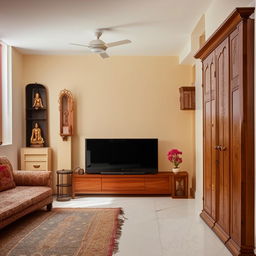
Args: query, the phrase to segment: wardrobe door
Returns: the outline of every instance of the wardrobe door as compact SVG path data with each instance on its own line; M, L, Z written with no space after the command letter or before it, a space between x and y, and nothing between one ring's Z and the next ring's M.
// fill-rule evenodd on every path
M204 101L203 99L204 117L204 158L204 208L201 216L207 223L211 227L214 225L216 212L216 152L215 148L216 144L216 87L215 68L215 64L214 53L212 53L204 60L203 65L203 93Z
M218 102L217 107L218 125L217 123L218 131L218 143L217 158L218 162L217 169L217 206L216 223L214 227L215 231L224 242L228 240L230 231L229 232L230 224L229 226L230 218L229 220L230 212L230 158L230 112L230 92L229 69L229 38L227 38L217 47L215 51L216 57L216 68L217 96Z
M201 216L207 224L212 220L212 228L225 245L231 252L235 256L250 256L254 255L255 240L254 235L255 232L254 227L255 218L254 211L255 164L254 157L254 110L255 106L254 101L254 27L255 21L250 18L254 12L254 8L243 8L241 7L234 10L226 20L206 42L202 48L196 53L195 57L203 60L203 80L205 85L203 106L204 112L204 189L204 207ZM212 52L214 52L215 56L217 98L216 109L216 113L217 119L215 136L210 126L210 123L213 117L212 106L209 102L213 102L210 90L211 84L209 65ZM214 185L213 178L214 169L213 168L212 154L213 138L215 138L216 148L216 207L212 205L214 196L210 191L209 187L211 183ZM215 210L215 218L212 217Z

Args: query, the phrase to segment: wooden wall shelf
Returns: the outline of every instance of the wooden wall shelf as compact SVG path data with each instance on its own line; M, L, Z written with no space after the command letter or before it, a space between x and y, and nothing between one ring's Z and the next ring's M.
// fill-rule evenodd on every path
M195 110L195 86L184 86L179 88L180 96L180 109L183 110Z
M156 194L171 195L172 191L171 187L173 172L160 172L156 174L134 175L116 175L86 174L82 175L74 174L72 183L73 187L73 191L72 196L80 194Z

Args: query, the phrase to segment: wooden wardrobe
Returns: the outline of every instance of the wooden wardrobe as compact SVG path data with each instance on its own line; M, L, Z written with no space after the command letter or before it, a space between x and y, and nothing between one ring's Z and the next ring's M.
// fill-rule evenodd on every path
M225 244L233 255L254 255L254 130L254 19L249 19L255 8L237 8L208 40L196 54L195 57L202 59L203 87L203 144L204 166L203 208L201 217Z

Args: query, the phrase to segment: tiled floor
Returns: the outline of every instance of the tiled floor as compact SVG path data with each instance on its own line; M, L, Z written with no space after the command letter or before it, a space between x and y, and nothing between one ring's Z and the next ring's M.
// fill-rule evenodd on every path
M168 197L108 197L93 196L89 197L80 197L67 202L54 202L54 207L92 207L96 208L107 207L122 207L127 218L122 230L122 234L119 245L119 252L116 256L208 256L231 256L229 252L216 236L203 222L198 215L198 211L196 211L196 201L192 199L175 200Z

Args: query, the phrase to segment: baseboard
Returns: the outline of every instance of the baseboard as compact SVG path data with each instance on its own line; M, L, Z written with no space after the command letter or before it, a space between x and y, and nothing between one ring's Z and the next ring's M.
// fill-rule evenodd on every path
M195 198L195 189L191 187L190 190L190 196L191 198Z
M208 213L203 210L200 215L200 216L208 226L212 229L215 223L215 222L208 214Z
M230 237L221 227L218 223L215 223L214 227L212 228L213 230L222 242L225 243L230 239Z
M240 248L234 240L230 239L225 243L226 246L232 254L232 255L237 256L255 256L254 252L254 248L253 247L251 248Z

